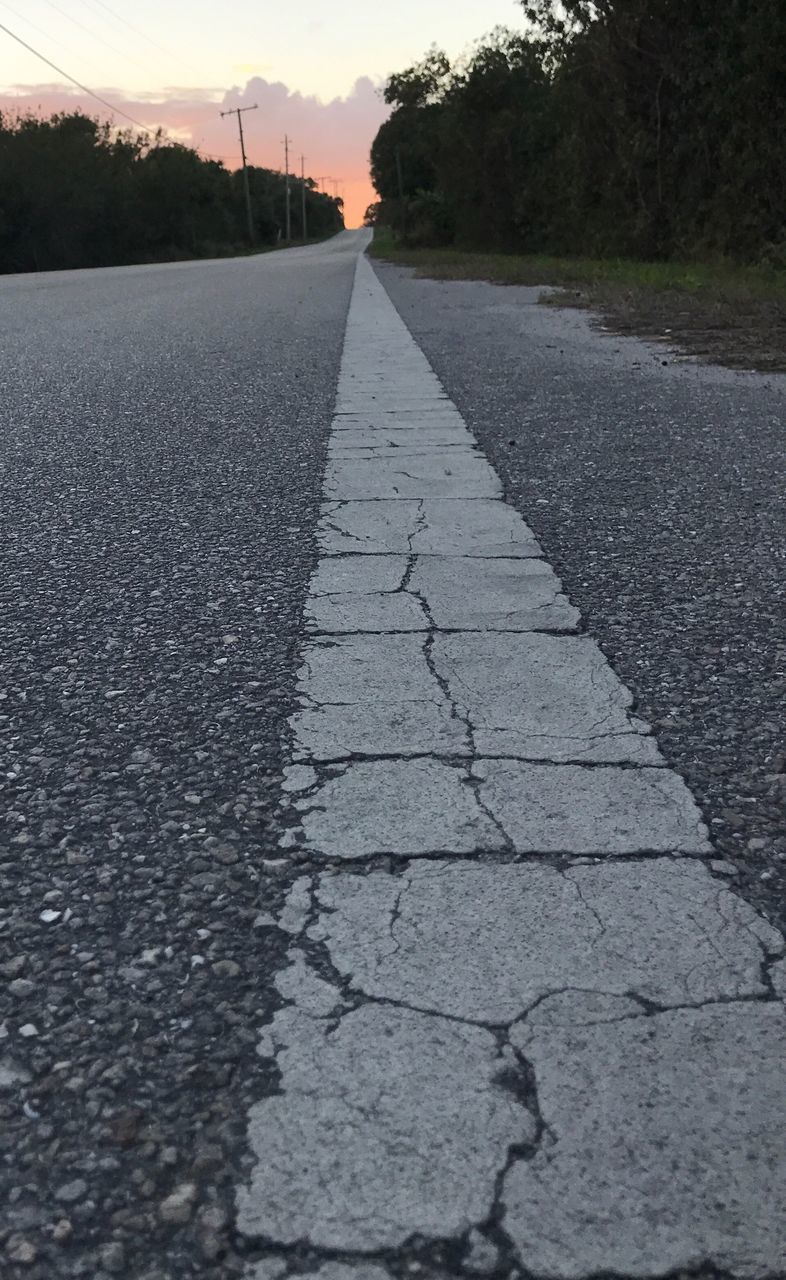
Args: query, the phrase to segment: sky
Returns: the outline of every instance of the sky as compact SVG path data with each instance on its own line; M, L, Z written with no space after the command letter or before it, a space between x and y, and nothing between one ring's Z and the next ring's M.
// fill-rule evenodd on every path
M411 64L436 43L453 58L496 26L522 27L522 12L515 0L388 0L348 0L336 7L323 0L300 0L296 5L274 0L0 0L0 23L76 79L147 127L163 126L172 137L224 158L229 167L240 163L235 118L220 119L220 109L257 103L259 108L243 117L250 161L284 169L283 137L292 137L292 165L299 170L302 154L307 175L326 179L324 187L344 196L348 226L359 225L366 205L375 197L368 176L368 150L387 112L379 92L386 76ZM106 118L110 114L0 30L0 109L48 111L79 107Z

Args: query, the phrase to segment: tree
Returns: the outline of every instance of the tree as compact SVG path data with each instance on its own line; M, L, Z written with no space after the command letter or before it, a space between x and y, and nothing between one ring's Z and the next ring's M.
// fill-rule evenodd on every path
M385 102L399 109L412 110L440 101L451 76L451 65L445 53L433 46L422 61L400 73L391 75L386 83L383 95Z
M786 131L786 81L782 65L786 39L786 5L777 0L607 0L521 0L531 26L526 37L499 30L456 67L433 48L422 62L389 78L384 97L395 108L372 145L372 176L386 216L409 241L440 243L451 238L480 245L653 258L701 255L786 262L786 168L782 163L782 141Z
M122 131L77 112L55 115L50 118L0 116L0 270L8 272L105 265L241 252L246 248L245 204L241 173L229 173L221 163L205 159L192 149L166 140L160 132L154 136ZM284 176L258 167L249 170L259 244L275 244L284 219ZM310 234L325 237L343 228L342 204L316 191L313 181L306 180L306 196Z

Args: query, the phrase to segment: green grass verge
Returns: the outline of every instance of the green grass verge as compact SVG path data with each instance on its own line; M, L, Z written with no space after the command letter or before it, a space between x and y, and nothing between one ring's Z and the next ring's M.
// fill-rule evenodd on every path
M659 262L555 256L536 254L525 255L454 248L406 248L398 246L389 230L376 231L370 252L373 256L401 265L414 267L418 275L442 279L486 280L498 283L535 286L608 286L696 293L710 293L738 297L786 300L786 272L763 267L746 267L725 263L712 264Z
M454 248L414 249L397 246L390 231L377 230L369 253L380 260L415 269L417 277L441 280L485 281L508 285L551 286L540 300L549 305L583 307L600 314L610 330L669 344L673 348L701 360L740 369L786 372L786 271L724 263L680 263L496 253Z

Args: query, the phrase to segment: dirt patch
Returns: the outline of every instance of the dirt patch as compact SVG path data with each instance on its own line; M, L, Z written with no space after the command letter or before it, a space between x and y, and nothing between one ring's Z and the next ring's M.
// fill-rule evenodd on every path
M396 244L387 232L377 233L370 254L398 266L414 267L417 277L441 280L473 280L530 287L551 286L540 300L547 305L579 307L597 313L598 323L615 333L661 342L693 359L730 368L768 372L786 372L786 275L773 269L722 264L646 263L482 252L454 249L409 249Z
M679 291L652 289L623 290L607 286L591 286L586 289L559 289L544 296L542 301L549 305L582 307L598 313L598 321L617 334L630 335L665 344L701 361L731 368L769 372L786 372L786 304L773 299L748 299L716 297Z

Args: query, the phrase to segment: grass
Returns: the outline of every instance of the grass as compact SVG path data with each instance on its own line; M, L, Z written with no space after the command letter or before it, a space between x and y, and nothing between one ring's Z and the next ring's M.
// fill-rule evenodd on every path
M677 263L498 253L453 248L415 249L398 247L389 231L376 232L370 253L381 260L415 269L417 277L444 280L479 280L508 285L550 287L541 300L546 304L587 308L599 314L610 330L669 344L685 354L727 367L786 372L786 271L724 263Z

